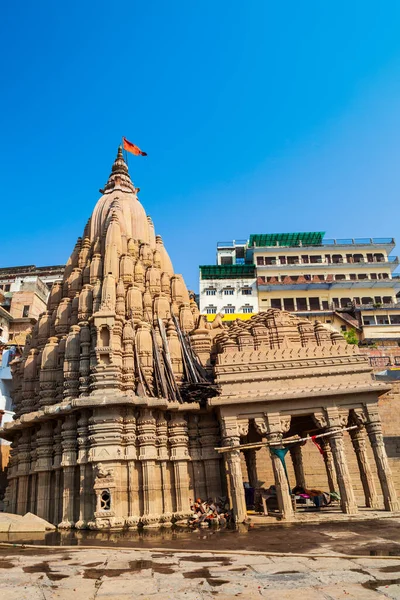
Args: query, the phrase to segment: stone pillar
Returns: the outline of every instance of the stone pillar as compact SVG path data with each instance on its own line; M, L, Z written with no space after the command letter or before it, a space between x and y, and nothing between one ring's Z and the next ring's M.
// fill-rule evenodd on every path
M18 443L17 470L17 478L18 484L15 489L15 498L13 498L12 507L12 512L23 516L28 510L28 488L31 454L30 449L31 437L29 429L24 429L19 439Z
M234 447L240 445L240 437L237 419L235 416L226 417L221 414L222 445L225 447L232 446L232 450L224 453L224 455L229 482L228 488L232 507L236 523L241 523L246 520L247 514L240 456L240 450Z
M187 519L192 513L190 506L190 499L188 473L188 463L189 459L188 444L189 443L188 434L187 422L184 414L180 412L170 414L172 415L168 424L168 430L171 453L171 460L174 465L175 495L176 499L176 511L174 515L175 522L183 521Z
M155 484L156 476L155 472L157 455L156 442L156 421L151 410L147 409L142 409L137 421L139 450L139 459L142 465L142 475L143 481L142 485L143 499L143 514L140 519L144 527L151 527L158 526L160 515L158 511L158 499L156 495L157 490Z
M292 444L290 447L290 453L293 465L295 476L296 486L301 486L302 488L306 488L306 483L304 469L302 454L302 446L299 442L299 444Z
M137 456L136 418L135 413L133 408L129 407L126 409L125 424L125 432L124 436L126 447L125 452L125 456L127 460L128 506L128 518L125 520L129 528L136 528L140 519L140 496L139 475ZM141 467L140 462L139 467Z
M360 427L358 430L350 430L350 434L354 450L356 454L361 480L363 487L365 499L366 507L377 509L379 505L378 497L372 473L367 454L366 439L364 429Z
M36 431L32 429L31 436L31 452L30 475L30 485L28 501L28 510L34 514L36 514L37 496L37 479L36 466L37 452Z
M50 520L50 515L51 491L50 487L51 483L52 458L53 452L53 427L51 422L43 423L37 433L37 458L36 467L38 483L37 498L37 509L36 514L40 517L48 521Z
M359 422L365 424L368 435L373 451L383 496L385 510L390 511L395 511L399 510L399 504L388 459L385 447L380 417L376 403L375 405L365 405L362 410L356 411L356 417Z
M93 509L92 504L92 488L93 484L92 471L92 466L88 461L89 442L88 437L88 412L83 410L79 417L77 431L78 452L77 463L79 466L79 519L75 524L76 529L87 529L88 523L92 518Z
M336 407L331 409L323 409L319 412L314 414L314 420L318 426L326 429L326 432L331 434L327 438L331 447L336 472L338 485L341 498L341 508L344 513L349 514L356 514L358 510L349 472L344 445L342 428L347 425L348 416L347 412L339 412Z
M273 468L278 504L282 519L289 520L293 519L293 507L290 492L289 485L283 465L279 457L270 451ZM287 415L283 416L276 413L266 413L263 418L255 418L255 425L259 434L266 437L267 441L272 442L282 442L283 434L288 432L290 427L290 416ZM274 445L273 448L279 448L279 445Z
M201 447L199 430L198 426L199 422L199 415L190 414L188 418L189 449L191 461L193 477L193 489L194 499L199 497L204 500L207 499L207 494L204 464L201 454Z
M54 444L53 446L54 450L53 464L54 476L54 495L53 502L54 500L52 518L51 522L56 525L62 520L62 498L61 481L62 469L61 465L62 455L62 447L61 442L62 438L61 433L61 427L62 423L61 420L57 420L54 430L54 438L53 436Z
M62 458L61 465L63 469L62 512L62 522L57 526L61 529L68 529L74 527L74 509L75 487L75 473L77 454L76 449L77 436L76 423L76 416L74 414L66 416L62 426L62 439L61 443L62 447Z
M207 496L217 500L222 494L221 469L221 464L222 456L214 449L220 444L220 429L215 413L209 414L201 415L198 425L201 448L201 457L203 461L206 482Z
M160 521L164 526L172 525L172 514L173 510L172 505L172 490L170 478L170 474L168 470L169 455L168 444L168 424L164 412L159 412L156 423L157 445L158 458L160 466L161 474L162 505L160 509L161 514Z
M325 465L328 483L329 491L334 493L336 488L335 484L336 476L333 458L331 449L328 440L325 438L321 438L318 440L323 452L323 458Z
M245 450L244 453L248 475L249 483L251 487L255 489L257 488L258 480L256 461L256 452L255 448L250 450Z

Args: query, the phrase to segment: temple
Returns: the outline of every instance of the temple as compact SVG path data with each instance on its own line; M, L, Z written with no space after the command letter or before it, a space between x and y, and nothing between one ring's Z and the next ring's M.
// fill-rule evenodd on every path
M244 478L257 487L259 462L269 460L281 518L293 519L293 506L284 465L278 453L245 447L271 443L271 448L285 448L285 441L325 432L323 443L327 487L339 490L343 513L356 514L360 503L350 474L345 438L351 440L357 459L364 506L392 511L399 508L384 443L377 399L391 388L385 383L374 381L368 361L337 332L275 308L227 326L218 315L211 324L200 313L181 276L175 274L169 255L140 203L120 148L109 178L89 220L68 261L62 280L53 283L46 311L39 317L22 356L12 362L15 417L0 434L12 442L5 510L19 514L32 512L63 528L95 529L166 525L186 520L191 513L191 499L228 495L237 521L246 519ZM301 442L289 445L297 485L306 485Z

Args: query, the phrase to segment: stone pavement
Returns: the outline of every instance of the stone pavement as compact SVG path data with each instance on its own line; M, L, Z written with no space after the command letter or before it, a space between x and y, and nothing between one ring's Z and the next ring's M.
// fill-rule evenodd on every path
M230 599L237 598L247 600L267 598L279 600L358 600L400 599L400 559L360 558L341 558L337 555L330 558L319 558L311 554L303 557L271 557L247 554L242 555L182 552L123 549L30 548L0 547L0 597L9 600L126 600L137 599L187 600Z

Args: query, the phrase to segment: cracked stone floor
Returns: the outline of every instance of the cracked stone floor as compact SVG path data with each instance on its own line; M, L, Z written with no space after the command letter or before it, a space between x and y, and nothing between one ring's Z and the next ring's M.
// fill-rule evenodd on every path
M75 546L51 548L37 547L0 546L0 598L7 600L123 600L139 598L170 600L242 599L307 600L359 600L400 599L400 518L395 518L359 523L322 524L304 527L266 527L246 532L221 533L204 531L185 533L180 536L171 531L130 540L137 548L116 546L122 540L109 534L107 541L101 535L97 542L107 543L107 547L96 546L82 548ZM249 554L251 550L289 553L284 557ZM75 536L75 544L97 543L91 535L82 539ZM59 543L72 544L73 534L60 538ZM300 557L290 556L290 552L304 554ZM317 554L330 554L330 558L321 558ZM353 555L341 559L340 554ZM231 554L235 550L244 554ZM114 541L116 548L109 548ZM224 554L212 553L218 550Z

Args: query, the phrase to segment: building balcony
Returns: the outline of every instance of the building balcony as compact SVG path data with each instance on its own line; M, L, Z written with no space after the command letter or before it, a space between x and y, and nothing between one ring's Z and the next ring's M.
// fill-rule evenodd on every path
M400 302L396 303L377 303L361 304L357 304L355 308L358 310L366 311L385 310L396 310L400 311Z
M257 287L259 291L288 290L311 290L322 289L326 290L334 288L340 289L365 288L388 288L395 289L400 288L400 280L386 279L370 279L352 280L348 279L342 280L334 280L332 275L328 275L324 280L316 276L307 275L305 276L288 276L281 280L277 277L257 276Z
M369 260L361 259L348 261L346 258L330 261L324 258L318 259L312 262L302 260L301 258L287 262L282 262L279 260L272 260L267 264L257 264L257 257L255 257L255 265L257 270L283 268L288 268L292 269L301 266L314 269L319 267L322 265L327 266L331 269L344 267L349 268L350 266L355 268L362 267L370 267L378 264L382 267L388 268L392 271L396 269L400 263L398 256L390 256L386 259L382 260L377 259Z

